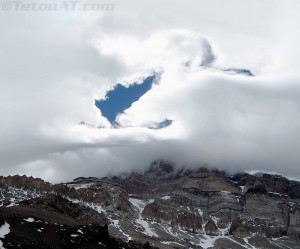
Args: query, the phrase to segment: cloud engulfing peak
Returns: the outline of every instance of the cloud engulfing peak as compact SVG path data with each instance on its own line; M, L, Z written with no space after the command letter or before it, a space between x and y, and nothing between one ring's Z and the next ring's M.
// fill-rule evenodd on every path
M265 12L266 18L261 20L259 28L257 18L242 18L238 13L246 13L244 7L233 0L224 7L224 13L212 13L216 6L214 1L204 6L202 1L192 1L193 8L188 16L174 6L174 15L167 15L166 10L154 3L142 4L136 1L133 10L120 2L112 14L103 13L87 18L86 13L73 13L65 16L60 13L38 13L29 17L21 13L12 13L13 21L6 27L1 27L2 36L7 38L1 41L1 76L0 107L1 117L0 166L4 174L24 174L38 176L50 181L68 180L80 176L102 176L110 172L121 172L145 168L156 159L172 160L179 165L199 166L205 163L230 171L252 170L273 171L289 176L300 178L298 167L300 159L297 149L300 145L300 91L298 65L299 52L296 45L300 37L291 29L300 18L292 12L297 3L288 3L289 8L259 3L249 3L250 9L257 9L256 14L260 19ZM95 105L95 100L105 99L106 93L120 83L127 87L135 82L140 83L154 72L160 72L155 85L128 108L116 116L119 128L115 130ZM155 20L144 14L150 4L159 16ZM24 24L36 23L38 32L24 28ZM277 25L278 17L291 28L284 29ZM62 33L66 36L54 39L54 35ZM2 15L0 20L6 21L8 16ZM181 24L176 17L182 15ZM199 15L193 9L197 9L203 14ZM57 29L47 29L54 24ZM5 63L7 58L14 63ZM169 121L168 125L163 125L165 121Z
M169 31L164 30L153 34L145 38L140 38L132 36L116 34L110 35L100 35L100 38L95 40L95 45L101 54L117 58L121 61L128 67L134 69L133 75L138 75L142 72L153 71L158 71L173 67L174 68L184 66L190 70L197 70L201 66L209 66L215 59L210 42L203 35L193 31L180 29L181 30L174 29Z

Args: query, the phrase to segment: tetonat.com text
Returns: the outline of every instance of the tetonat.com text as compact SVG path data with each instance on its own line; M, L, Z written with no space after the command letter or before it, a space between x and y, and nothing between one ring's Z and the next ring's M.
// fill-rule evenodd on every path
M43 2L37 2L19 1L15 0L17 1L6 1L1 4L1 9L4 11L112 11L115 9L115 5L111 3L84 3L79 1L75 1Z

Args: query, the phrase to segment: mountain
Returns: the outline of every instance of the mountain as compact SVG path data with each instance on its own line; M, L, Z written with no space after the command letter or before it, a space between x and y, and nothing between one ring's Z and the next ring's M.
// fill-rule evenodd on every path
M101 178L91 177L87 178L81 177L67 183L51 184L39 179L23 176L0 177L0 248L165 248L293 248L300 248L300 183L277 175L240 173L233 176L217 169L201 167L197 169L178 169L171 163L163 161L155 161L145 172L135 172L125 175Z

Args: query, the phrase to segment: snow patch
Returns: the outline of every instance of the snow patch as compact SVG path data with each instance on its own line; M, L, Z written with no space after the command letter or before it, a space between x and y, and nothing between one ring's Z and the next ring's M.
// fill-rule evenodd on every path
M150 227L148 222L144 220L140 217L139 219L136 219L136 223L140 224L144 229L145 231L143 233L151 237L160 237L157 234L152 231Z
M28 217L30 218L24 219L24 221L29 222L34 222L35 221L34 218Z
M131 197L129 200L134 207L138 210L139 214L139 218L137 220L136 218L136 223L142 226L144 230L144 232L143 233L152 237L158 237L158 235L152 231L148 222L142 219L141 214L143 211L146 205L153 202L155 200L151 199L147 200L143 200Z
M177 242L171 241L162 241L161 243L168 245L172 245L173 244L178 245L182 247L183 245Z
M0 238L5 238L6 235L10 233L10 226L6 221L5 224L0 227ZM0 239L0 249L6 249L3 247L3 243Z
M199 208L197 208L198 213L202 216L203 216L203 211Z
M10 226L6 221L5 224L0 227L0 238L4 238L6 235L10 233Z
M109 220L114 224L110 224L120 231L123 235L127 237L127 242L131 240L132 240L131 236L125 233L121 228L119 222L119 220L113 219L110 217L109 216Z
M9 207L18 206L18 204L14 203L11 203L5 207Z
M106 245L102 244L104 243L98 242L98 244L103 246L106 247Z
M72 187L76 189L76 190L84 188L86 188L86 189L93 185L95 183L87 183L83 184L67 184L67 186L71 188Z
M233 194L231 192L227 191L220 191L220 192L222 196L223 197L229 199L233 199Z
M145 200L138 199L134 198L129 198L129 200L134 207L136 207L140 214L141 212L142 214L142 210L143 211L145 207L149 202L148 202Z
M211 237L207 235L204 235L204 239L200 241L199 245L204 249L207 249L212 247L213 249L215 241L220 237Z
M269 194L279 195L281 198L283 196L288 197L288 195L282 194L275 192L269 192Z
M216 225L217 225L220 220L220 218L214 216L210 216L212 220L213 220Z

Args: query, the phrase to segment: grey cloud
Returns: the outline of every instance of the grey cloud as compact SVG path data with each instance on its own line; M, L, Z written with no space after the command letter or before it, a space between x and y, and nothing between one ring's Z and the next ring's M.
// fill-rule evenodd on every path
M68 180L80 176L103 176L109 173L143 169L152 161L158 158L173 160L180 166L190 165L197 166L206 163L231 171L247 170L251 169L275 171L290 176L300 178L299 168L300 158L297 150L300 146L299 59L298 45L300 36L295 32L299 19L295 12L299 6L299 2L259 1L244 2L238 1L196 1L180 2L156 1L116 1L114 13L97 13L1 12L0 69L0 113L1 117L0 134L0 165L2 174L22 173L42 177L52 181ZM147 39L156 32L164 32L170 29L186 29L208 37L206 65L214 64L216 68L244 68L253 70L257 77L251 79L237 75L228 75L215 71L201 71L186 75L181 71L163 71L162 81L167 73L174 74L174 89L169 87L166 95L159 94L159 86L144 97L125 113L134 123L139 116L143 120L143 111L153 118L152 122L159 122L166 118L174 120L171 126L157 131L138 128L115 130L89 128L77 130L76 124L83 121L94 127L107 125L94 105L95 98L101 98L112 84L133 74L144 74L148 69L141 63L137 68L115 54L105 55L96 47L97 40L103 37L131 37L138 41ZM172 129L178 125L183 127L183 134L177 134ZM176 85L180 83L187 86Z

